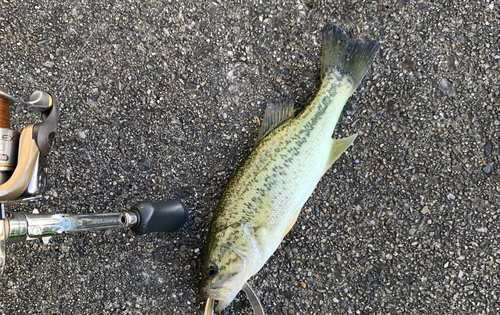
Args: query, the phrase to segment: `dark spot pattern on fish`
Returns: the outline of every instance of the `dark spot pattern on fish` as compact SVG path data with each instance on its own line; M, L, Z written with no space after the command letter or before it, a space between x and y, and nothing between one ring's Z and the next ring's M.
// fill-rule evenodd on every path
M296 117L284 123L265 136L233 175L214 214L214 220L209 234L213 235L230 221L237 222L246 222L251 225L256 223L256 212L260 206L264 210L271 205L262 204L261 200L265 200L278 184L287 187L287 181L293 181L296 177L297 167L301 168L305 164L296 159L303 159L303 150L306 144L310 151L311 143L311 136L314 132L316 139L322 132L322 126L318 126L320 122L325 126L329 120L330 113L328 111L333 102L338 100L335 95L340 92L345 93L348 82L338 73L333 73L334 78L328 77L313 102L308 106ZM239 204L238 211L223 211L226 207L234 208ZM274 136L281 132L279 138ZM263 179L261 174L267 174ZM287 137L287 133L294 134ZM277 180L284 177L284 180Z

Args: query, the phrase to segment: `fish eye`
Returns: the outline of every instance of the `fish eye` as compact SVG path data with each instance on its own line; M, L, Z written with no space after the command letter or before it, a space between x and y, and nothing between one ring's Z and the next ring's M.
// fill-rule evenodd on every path
M216 264L212 262L213 263L209 263L206 269L207 275L210 277L212 277L217 273L218 269L218 268Z

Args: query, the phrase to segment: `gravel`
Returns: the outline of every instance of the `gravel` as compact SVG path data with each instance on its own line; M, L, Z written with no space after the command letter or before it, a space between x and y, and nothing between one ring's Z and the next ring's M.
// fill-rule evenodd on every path
M89 232L56 237L48 244L33 242L8 245L6 271L0 282L0 314L203 314L204 303L198 293L204 243L211 215L232 172L252 149L267 102L276 97L293 98L300 110L311 100L319 85L321 29L328 21L343 27L353 40L368 36L380 42L381 50L370 72L346 106L334 137L360 134L353 145L325 175L305 207L297 223L270 260L251 282L268 314L500 314L499 147L500 143L499 6L498 1L276 1L95 1L3 1L0 13L0 85L12 94L25 99L38 88L59 96L61 113L57 143L46 162L50 189L37 203L9 205L7 210L29 212L36 208L43 213L99 213L128 210L136 201L180 198L190 210L187 225L175 233L138 236L126 230ZM13 128L18 129L39 119L16 104L11 108ZM222 314L251 314L249 303L241 294Z

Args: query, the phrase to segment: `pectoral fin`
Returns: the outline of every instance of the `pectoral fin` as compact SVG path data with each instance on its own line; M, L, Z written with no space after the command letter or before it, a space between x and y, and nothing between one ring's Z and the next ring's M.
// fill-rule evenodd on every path
M263 138L271 131L288 119L292 117L294 113L294 109L293 102L290 100L282 101L284 100L276 100L269 103L266 109L261 127L259 133L259 135L257 139L257 143Z
M357 136L357 134L355 134L348 137L341 139L332 139L331 143L331 147L328 159L323 173L325 173L339 157L353 142L354 140Z

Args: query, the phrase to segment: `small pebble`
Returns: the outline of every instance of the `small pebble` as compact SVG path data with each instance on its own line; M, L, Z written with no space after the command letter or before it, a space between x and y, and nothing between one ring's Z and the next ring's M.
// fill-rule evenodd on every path
M427 207L429 206L424 206L422 210L421 211L422 214L426 214L430 212L429 208Z
M48 61L43 64L45 67L51 68L55 65L54 62L50 61Z
M484 150L485 157L486 156L488 157L491 156L492 151L493 147L493 143L489 140L485 143Z
M138 166L141 171L148 171L151 167L151 161L147 159L142 159L138 161Z
M488 174L490 173L492 168L491 167L490 165L485 165L482 169L484 173Z

